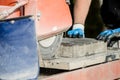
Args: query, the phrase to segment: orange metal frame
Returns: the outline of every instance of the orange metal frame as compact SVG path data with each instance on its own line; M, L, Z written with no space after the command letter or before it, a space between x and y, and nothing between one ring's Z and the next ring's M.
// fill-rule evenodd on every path
M115 60L117 61L107 62L109 63L104 63L97 65L89 67L76 70L70 71L71 72L66 72L59 74L47 77L48 78L40 79L43 80L112 80L120 78L120 60Z

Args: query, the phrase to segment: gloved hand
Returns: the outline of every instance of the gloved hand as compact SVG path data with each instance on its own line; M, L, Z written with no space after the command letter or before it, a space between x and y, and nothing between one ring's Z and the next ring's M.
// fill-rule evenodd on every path
M111 30L113 29L107 30L106 30L100 33L97 37L98 40L102 40L108 43L106 44L110 47L112 47L113 44L119 40L120 36L120 28L116 28L118 29L115 29Z
M67 32L68 36L70 37L77 38L75 37L84 38L85 37L84 32L84 26L81 24L74 24L73 27L73 29Z

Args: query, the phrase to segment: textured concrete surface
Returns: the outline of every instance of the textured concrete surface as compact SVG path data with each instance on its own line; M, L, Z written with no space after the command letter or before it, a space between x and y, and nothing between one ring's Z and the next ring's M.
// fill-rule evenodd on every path
M103 53L107 53L107 47L106 43L102 42L103 41L98 41L94 39L88 38L83 38L85 39L79 38L64 38L62 43L58 51L57 52L58 56L67 57L79 57L91 55L96 54Z

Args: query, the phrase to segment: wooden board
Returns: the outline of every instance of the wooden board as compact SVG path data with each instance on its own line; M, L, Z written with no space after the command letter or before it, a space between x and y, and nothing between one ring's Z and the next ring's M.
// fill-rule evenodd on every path
M45 64L41 65L41 67L48 68L56 69L67 70L71 70L80 68L84 68L85 67L94 65L106 62L112 61L118 59L120 59L120 50L114 51L115 50L111 50L109 51L108 49L108 53L105 54L105 53L96 54L88 56L81 57L77 58L68 58L60 57L56 59L50 60L43 60L43 63Z

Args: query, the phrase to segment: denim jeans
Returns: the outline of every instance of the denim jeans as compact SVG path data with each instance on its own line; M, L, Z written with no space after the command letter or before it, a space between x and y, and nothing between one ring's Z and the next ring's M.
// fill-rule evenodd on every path
M37 78L39 71L38 57L37 50L37 45L35 29L35 24L33 18L32 20L32 16L25 16L25 17L10 19L0 21L0 80L32 80L36 79L37 80Z

